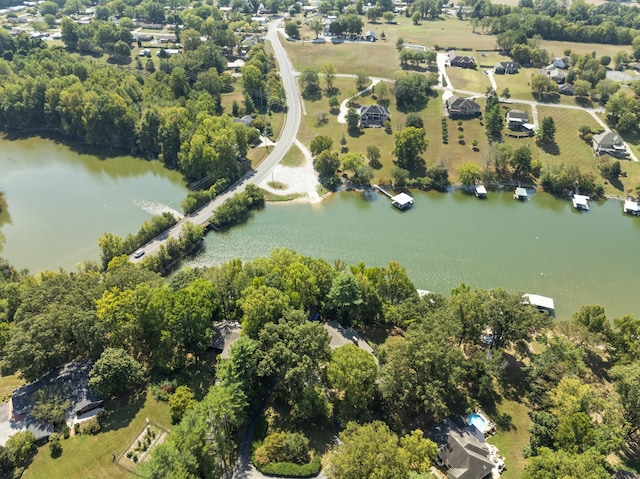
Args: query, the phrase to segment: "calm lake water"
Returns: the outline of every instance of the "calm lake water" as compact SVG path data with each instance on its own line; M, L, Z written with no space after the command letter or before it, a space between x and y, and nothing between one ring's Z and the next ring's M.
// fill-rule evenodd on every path
M445 194L415 192L415 208L401 213L392 207L388 199L376 193L342 192L318 204L292 203L270 204L247 223L224 233L209 233L202 251L188 265L214 265L238 257L245 260L268 255L275 247L286 247L306 255L355 264L362 261L371 266L397 261L405 266L416 287L448 295L451 289L462 281L479 288L497 287L554 297L559 318L567 318L584 304L604 304L610 318L627 314L640 315L640 302L636 294L640 218L623 216L619 201L592 203L589 213L575 212L570 203L539 192L524 203L513 201L510 192L491 192L484 202L459 192ZM62 267L71 271L86 259L99 260L97 238L107 231L123 236L134 232L153 215L168 209L177 210L187 191L178 173L165 170L161 164L128 157L101 159L91 155L82 155L52 141L36 139L14 141L0 140L0 189L6 192L9 209L0 215L0 254L17 267L35 272Z
M0 190L5 192L8 209L0 214L0 254L18 268L27 268L31 273L62 267L68 270L75 270L76 265L88 259L99 260L98 238L107 231L122 236L137 232L143 222L167 209L180 210L180 204L187 191L180 174L167 170L157 161L152 162L127 156L104 159L91 155L79 154L66 146L41 138L11 141L0 137Z
M560 201L544 193L535 194L525 203L514 201L510 192L490 192L487 200L482 201L458 191L454 193L415 193L415 207L403 213L392 207L388 199L377 194L341 193L320 204L270 204L244 225L223 233L214 233L207 236L204 250L190 263L194 265L217 264L236 257L246 260L267 255L276 247L286 247L306 255L323 258L331 262L338 258L349 264L385 265L390 261L397 261L405 266L416 287L448 295L453 287L462 282L481 288L502 287L509 290L540 294L555 298L558 318L568 318L583 305L595 303L604 305L610 318L626 314L640 315L640 302L635 291L638 265L637 253L640 236L640 218L624 216L618 201L593 202L588 213L577 213L568 201Z

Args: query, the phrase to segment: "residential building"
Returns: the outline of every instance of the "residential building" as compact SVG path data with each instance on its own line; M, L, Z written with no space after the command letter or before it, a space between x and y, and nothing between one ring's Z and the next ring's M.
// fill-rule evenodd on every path
M455 50L448 51L449 62L451 67L472 68L470 69L476 68L475 59L470 56L461 56L457 54Z
M376 34L372 31L366 31L363 36L364 40L371 42L375 42L378 39Z
M565 83L560 86L558 90L560 94L569 95L574 95L574 86L569 83Z
M451 96L447 101L449 115L452 117L457 116L475 116L479 114L481 110L480 105L471 98L462 98L455 96Z
M502 61L497 63L494 67L494 73L499 74L517 74L520 67L519 63L515 62L506 61Z
M566 79L566 75L563 71L558 68L554 68L554 69L547 71L548 76L554 81L558 84L560 84L564 83Z
M384 123L390 119L390 115L388 109L380 105L368 105L360 108L359 114L360 116L360 127L382 127Z
M520 110L512 109L507 113L506 117L507 127L513 130L520 130L524 124L527 124L529 119L528 113Z
M628 155L624 142L618 134L613 132L604 132L599 134L593 135L592 142L593 148L597 155L604 154L609 154L618 157L624 157Z

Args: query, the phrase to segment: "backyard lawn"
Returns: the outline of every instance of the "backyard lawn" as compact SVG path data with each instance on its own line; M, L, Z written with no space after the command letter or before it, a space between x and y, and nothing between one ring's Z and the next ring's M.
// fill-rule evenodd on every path
M47 445L40 447L31 464L23 476L24 479L49 479L53 478L76 479L120 479L131 478L131 473L113 462L113 456L122 453L144 428L147 419L168 430L171 424L168 404L159 402L149 394L123 405L113 407L102 422L103 430L95 435L78 435L62 441L63 452L61 456L55 459L51 456Z
M525 460L522 454L523 449L529 442L529 436L528 429L531 424L529 416L529 410L524 403L510 400L503 400L497 407L497 411L500 416L511 419L508 428L499 429L495 435L488 439L488 442L498 447L501 455L505 457L505 462L506 468L501 477L503 479L519 479L522 475L524 468Z
M4 402L9 399L14 389L15 389L23 385L26 381L19 379L17 374L13 375L5 376L0 376L0 402Z

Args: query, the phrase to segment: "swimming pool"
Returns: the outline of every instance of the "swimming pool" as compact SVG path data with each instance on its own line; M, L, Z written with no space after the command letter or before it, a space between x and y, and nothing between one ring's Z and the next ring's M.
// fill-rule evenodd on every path
M484 434L488 430L488 426L486 418L482 415L478 413L472 413L467 416L467 422L470 426L472 425L476 427L480 432Z

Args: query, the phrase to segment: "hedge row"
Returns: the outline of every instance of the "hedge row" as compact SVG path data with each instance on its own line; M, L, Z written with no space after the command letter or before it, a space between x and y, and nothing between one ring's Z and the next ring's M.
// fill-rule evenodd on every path
M263 474L268 475L287 477L295 477L302 478L316 476L320 471L321 467L320 456L315 456L309 463L302 465L287 462L275 463L270 463L264 466L261 466L254 462L255 467Z

